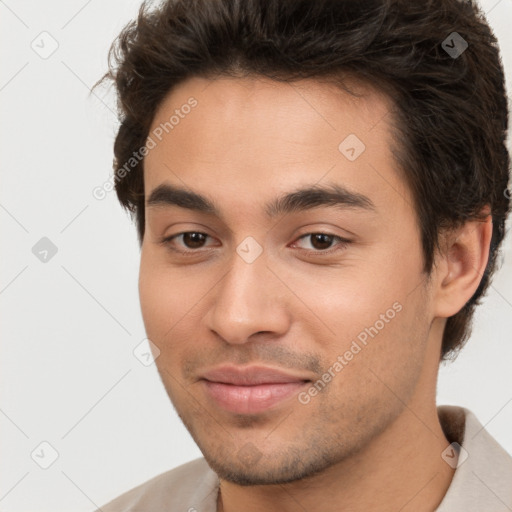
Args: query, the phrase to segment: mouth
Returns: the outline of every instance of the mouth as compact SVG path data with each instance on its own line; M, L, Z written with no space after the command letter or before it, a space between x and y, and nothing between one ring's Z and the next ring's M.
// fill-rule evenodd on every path
M231 365L211 370L202 374L200 381L207 396L219 407L229 412L240 414L254 414L275 408L297 393L311 381L307 376L293 375L279 370L266 367L254 367L238 368Z

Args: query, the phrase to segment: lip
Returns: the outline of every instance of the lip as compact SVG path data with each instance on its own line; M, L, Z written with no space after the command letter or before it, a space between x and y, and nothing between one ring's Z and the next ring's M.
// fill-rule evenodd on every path
M216 382L241 386L246 386L266 384L279 384L297 382L302 382L310 380L308 377L304 376L290 374L281 370L262 366L239 367L233 366L223 366L205 372L200 375L201 378L212 382Z
M240 414L255 414L275 407L289 398L311 381L304 376L290 374L277 369L259 366L241 368L232 366L224 366L207 371L202 374L200 379L208 396L213 399L216 404L227 411Z

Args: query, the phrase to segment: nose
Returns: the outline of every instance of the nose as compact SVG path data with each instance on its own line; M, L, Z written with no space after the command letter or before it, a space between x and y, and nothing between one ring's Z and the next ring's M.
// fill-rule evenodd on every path
M246 262L235 252L229 263L228 271L215 288L211 301L212 306L204 317L208 328L216 333L226 342L232 344L242 344L254 339L253 335L264 333L270 336L280 337L289 329L291 312L288 307L288 299L285 287L268 267L264 253L252 263Z

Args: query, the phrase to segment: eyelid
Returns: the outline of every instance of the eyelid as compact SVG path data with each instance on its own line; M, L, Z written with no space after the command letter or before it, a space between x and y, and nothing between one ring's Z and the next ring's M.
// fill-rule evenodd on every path
M301 235L292 243L295 244L300 240L308 237L312 235L319 234L326 235L338 240L340 242L327 249L323 250L307 249L299 248L299 250L303 250L309 254L316 255L329 254L341 250L345 249L352 241L341 236L328 231L318 230L308 232Z
M316 234L326 235L338 240L339 242L332 247L324 250L306 249L298 247L298 249L307 253L310 255L327 255L337 251L345 249L353 241L325 230L319 230L306 232L297 237L291 245L295 244L300 240ZM175 239L183 235L192 233L204 235L208 238L213 238L211 235L197 230L188 230L164 237L158 243L166 247L175 252L186 256L191 255L196 255L209 249L207 248L201 247L197 249L184 249L184 250L173 248L170 243Z
M190 234L191 233L204 235L208 238L214 238L208 234L201 231L195 230L190 230L186 231L183 231L172 235L166 236L159 240L158 243L166 247L175 252L186 255L191 254L198 254L201 250L205 249L202 247L196 250L192 249L187 249L183 250L179 249L176 249L171 246L171 243L174 239L186 234Z

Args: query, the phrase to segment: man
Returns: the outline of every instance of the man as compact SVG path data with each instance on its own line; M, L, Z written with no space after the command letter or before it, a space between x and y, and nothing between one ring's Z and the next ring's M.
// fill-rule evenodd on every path
M115 81L122 120L115 144L115 182L119 201L135 215L141 247L140 296L143 319L161 378L176 411L205 456L161 475L103 506L102 511L403 511L504 511L512 509L512 460L468 409L436 405L436 380L440 361L455 356L469 336L473 310L491 281L509 207L508 180L509 157L505 144L508 116L503 73L494 36L473 2L452 0L425 2L396 1L174 0L153 9L143 4L137 20L125 27L112 51L115 64L105 77Z

